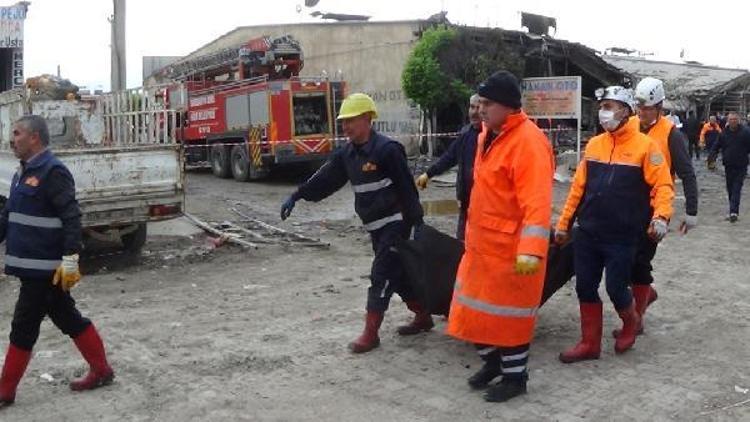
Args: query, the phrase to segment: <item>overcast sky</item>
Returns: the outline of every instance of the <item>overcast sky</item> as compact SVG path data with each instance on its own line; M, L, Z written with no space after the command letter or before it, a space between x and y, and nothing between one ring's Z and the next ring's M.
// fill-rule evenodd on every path
M750 68L749 38L750 34L750 1L701 2L638 0L623 2L591 1L531 0L512 2L493 0L321 0L314 9L304 8L304 0L213 0L207 1L181 0L127 0L127 78L129 87L139 86L142 82L141 57L145 55L185 55L239 26L264 24L319 21L309 16L312 10L371 15L373 20L423 19L443 9L452 23L520 30L520 10L556 17L558 25L556 37L584 44L601 51L612 46L631 48L654 54L655 58L679 61L680 51L684 49L686 59L726 67ZM110 29L108 19L112 12L112 2L108 0L32 0L25 26L25 77L56 72L57 64L61 66L63 76L82 86L109 88L110 56ZM0 6L12 5L14 0L0 0Z

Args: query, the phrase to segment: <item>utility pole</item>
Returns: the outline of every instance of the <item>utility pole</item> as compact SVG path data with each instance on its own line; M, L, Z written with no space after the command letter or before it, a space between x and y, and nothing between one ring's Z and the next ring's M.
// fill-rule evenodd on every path
M113 0L114 7L112 16L110 20L111 26L111 91L126 89L126 47L125 38L126 0Z

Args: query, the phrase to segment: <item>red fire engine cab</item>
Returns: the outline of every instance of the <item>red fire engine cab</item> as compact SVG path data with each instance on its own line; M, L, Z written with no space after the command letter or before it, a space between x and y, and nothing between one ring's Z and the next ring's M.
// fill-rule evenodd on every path
M214 174L224 178L233 177L240 181L255 180L265 177L273 166L294 162L322 163L336 147L337 129L335 115L345 95L345 82L332 81L325 77L309 78L298 76L304 64L302 51L296 40L289 36L277 38L265 37L253 39L241 45L173 64L163 70L164 76L175 82L168 90L169 107L181 112L179 139L184 145L187 164L191 166L210 165Z

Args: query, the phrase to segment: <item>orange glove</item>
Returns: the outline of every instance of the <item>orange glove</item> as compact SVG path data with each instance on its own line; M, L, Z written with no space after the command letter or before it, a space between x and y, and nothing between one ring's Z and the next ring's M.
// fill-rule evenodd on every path
M77 253L73 255L63 256L60 266L57 268L52 281L53 285L60 285L60 288L64 291L68 291L80 281L81 277L78 263L79 257Z

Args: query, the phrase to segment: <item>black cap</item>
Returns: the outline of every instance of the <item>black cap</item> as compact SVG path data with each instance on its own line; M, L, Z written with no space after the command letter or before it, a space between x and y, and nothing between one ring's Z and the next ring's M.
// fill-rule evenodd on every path
M511 108L521 108L521 91L519 82L517 77L508 71L502 70L496 72L486 80L479 85L477 92L481 96Z

